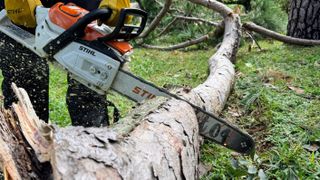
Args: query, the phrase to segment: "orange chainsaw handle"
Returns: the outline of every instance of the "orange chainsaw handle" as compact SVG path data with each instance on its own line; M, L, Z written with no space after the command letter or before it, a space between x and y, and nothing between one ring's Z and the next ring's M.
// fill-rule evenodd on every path
M75 36L79 37L83 37L85 34L85 28L92 22L96 20L100 20L105 21L109 19L112 13L112 10L110 9L97 9L93 11L92 11L81 18L74 24L68 29L65 31L69 31L69 33L73 33Z

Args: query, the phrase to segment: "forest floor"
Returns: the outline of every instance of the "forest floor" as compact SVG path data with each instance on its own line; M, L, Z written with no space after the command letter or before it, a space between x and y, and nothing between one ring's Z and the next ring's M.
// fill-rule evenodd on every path
M242 157L234 153L230 153L219 147L208 143L203 146L202 151L202 161L211 166L214 170L205 178L212 179L221 179L222 176L228 179L232 177L241 177L245 175L252 177L260 176L263 180L266 175L270 179L320 179L320 67L320 47L301 47L284 45L284 44L272 41L259 42L263 49L262 51L254 50L249 53L245 44L240 50L238 54L238 59L236 64L237 76L235 87L230 97L224 113L225 118L230 120L247 131L255 138L257 152L254 158Z
M244 43L239 51L236 66L237 73L235 87L230 97L222 116L245 130L255 138L257 149L256 155L252 158L244 157L206 141L202 148L201 160L211 171L202 179L224 179L248 177L252 178L256 177L274 179L315 179L320 178L320 55L320 47L304 47L290 46L272 41L261 41L262 51L255 49L248 53L248 45ZM214 50L199 50L164 52L144 49L136 49L130 64L131 71L140 76L160 86L182 85L195 87L207 78L207 62L210 56L214 54ZM70 125L70 120L65 103L66 83L66 73L51 65L50 76L50 119L55 123L61 126ZM118 106L124 117L134 104L124 98L112 93L108 98Z

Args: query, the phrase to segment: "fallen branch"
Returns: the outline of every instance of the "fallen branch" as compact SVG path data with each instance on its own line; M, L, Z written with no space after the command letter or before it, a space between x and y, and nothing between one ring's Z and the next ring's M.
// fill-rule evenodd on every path
M196 17L179 16L173 16L176 18L183 20L192 21L206 23L206 24L214 26L214 27L219 26L219 23L210 21L208 20Z
M217 23L217 25L215 31L207 34L195 39L186 41L175 45L171 45L167 47L156 46L152 45L144 44L140 44L142 47L150 49L155 49L165 51L169 51L176 50L189 47L190 46L198 44L208 40L210 38L214 37L218 38L222 36L224 32L224 21L219 22L221 23ZM165 33L163 30L162 34ZM168 27L165 29L166 30ZM219 46L220 48L220 43Z
M163 35L168 32L170 27L171 27L179 20L185 20L189 21L202 22L215 27L220 28L222 27L223 29L223 24L215 22L214 22L200 18L195 17L179 16L174 16L174 19L159 33L158 37L162 36ZM217 34L216 32L215 34Z
M256 44L260 51L262 50L261 46L259 44L256 39L255 39L251 33L246 30L244 30L245 32L249 37L252 41L251 45L249 45L249 52L250 52L253 45Z
M292 37L283 35L273 31L267 29L256 24L252 22L248 22L243 24L243 28L244 28L250 31L253 31L264 36L269 37L276 40L289 44L297 45L308 46L320 45L320 40L316 40L302 39Z
M169 10L171 12L177 12L181 14L184 14L185 12L177 8L170 7ZM165 5L162 3L158 0L153 0L161 7L162 7Z
M159 50L168 51L176 50L188 47L193 45L198 44L205 41L209 39L209 34L205 34L207 35L204 35L198 38L191 40L186 41L178 44L166 47L155 46L151 45L144 44L140 45L145 48L151 49L155 49Z
M150 24L146 29L147 30L143 31L139 37L142 38L146 38L159 24L161 20L166 14L170 8L171 4L172 4L172 0L166 0L164 5L160 12L158 14L153 20Z
M174 18L163 30L159 33L158 37L162 36L163 35L169 31L169 28L177 22L178 18Z

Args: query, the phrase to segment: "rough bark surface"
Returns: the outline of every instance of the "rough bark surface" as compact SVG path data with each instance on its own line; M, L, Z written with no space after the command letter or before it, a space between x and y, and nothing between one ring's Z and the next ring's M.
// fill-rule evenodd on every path
M290 0L289 15L288 27L287 31L288 35L293 37L305 39L310 39L319 40L320 38L320 1L316 0Z
M199 140L197 124L194 120L196 117L189 105L175 100L159 102L156 112L147 112L151 115L144 117L138 127L125 137L118 136L117 132L111 130L107 128L103 129L75 127L70 127L63 129L58 129L55 135L54 151L56 155L52 156L54 176L57 179L65 179L69 177L85 177L85 179L197 179L198 175L198 170Z

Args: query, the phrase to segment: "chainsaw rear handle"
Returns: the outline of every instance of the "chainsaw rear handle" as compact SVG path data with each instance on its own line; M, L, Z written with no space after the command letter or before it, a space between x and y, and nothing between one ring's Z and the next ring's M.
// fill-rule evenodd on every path
M135 9L123 8L125 9L121 9L120 15L117 24L112 32L103 37L99 38L100 41L107 41L115 39L119 39L128 40L138 37L141 34L145 27L147 22L147 14L144 10ZM126 24L126 20L131 18L129 17L141 18L140 25Z

